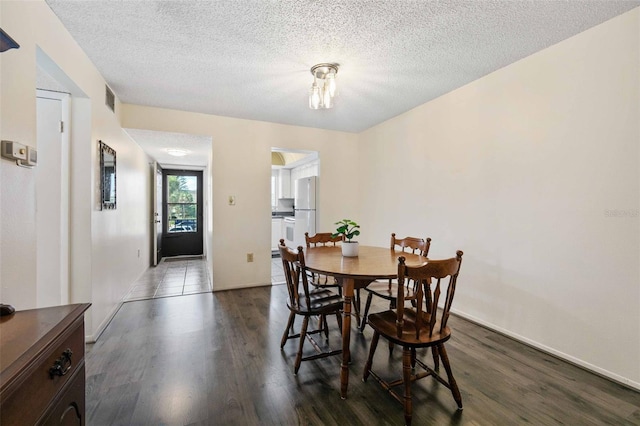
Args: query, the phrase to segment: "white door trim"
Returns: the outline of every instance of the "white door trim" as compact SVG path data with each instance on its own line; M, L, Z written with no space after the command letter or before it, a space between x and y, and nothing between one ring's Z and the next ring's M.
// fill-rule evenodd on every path
M59 101L61 106L60 110L61 114L60 119L62 123L60 131L60 158L47 158L41 155L38 156L38 162L59 161L60 176L50 177L56 180L50 183L59 185L60 201L59 223L52 223L48 216L48 212L43 209L37 207L36 216L36 226L53 226L57 228L56 233L59 237L59 249L57 253L45 253L49 256L59 256L59 276L51 278L44 276L36 277L39 283L38 288L46 285L46 280L51 280L59 286L55 293L59 294L55 301L51 299L43 303L47 305L56 304L68 304L70 300L70 274L69 270L70 258L70 148L70 130L71 126L70 119L71 115L70 94L43 90L36 90L37 98L54 100ZM42 181L37 181L36 192L37 200L42 200ZM40 257L46 254L40 253Z

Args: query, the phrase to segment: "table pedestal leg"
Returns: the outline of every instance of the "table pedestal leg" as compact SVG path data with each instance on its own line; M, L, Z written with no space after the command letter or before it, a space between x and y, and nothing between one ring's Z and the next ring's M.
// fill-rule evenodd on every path
M346 399L347 394L349 369L348 365L350 360L350 346L351 314L352 302L354 295L354 280L346 278L343 281L343 293L344 297L343 306L342 355L342 362L340 375L341 393L341 398Z

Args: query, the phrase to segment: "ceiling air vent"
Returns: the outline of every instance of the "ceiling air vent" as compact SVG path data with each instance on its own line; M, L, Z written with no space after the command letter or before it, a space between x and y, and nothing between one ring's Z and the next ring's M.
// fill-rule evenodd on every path
M114 94L108 86L105 86L106 92L105 99L105 103L114 113L115 111L115 98Z

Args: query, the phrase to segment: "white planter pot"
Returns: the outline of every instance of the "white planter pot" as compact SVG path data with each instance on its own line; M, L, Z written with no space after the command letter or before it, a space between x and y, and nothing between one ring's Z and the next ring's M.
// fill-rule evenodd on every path
M355 241L350 242L348 241L344 241L341 243L342 251L342 255L346 257L357 257L358 255L359 243Z

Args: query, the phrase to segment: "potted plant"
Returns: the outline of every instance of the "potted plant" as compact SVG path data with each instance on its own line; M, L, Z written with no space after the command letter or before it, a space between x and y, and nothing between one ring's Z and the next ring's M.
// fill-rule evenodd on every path
M349 219L344 219L334 224L338 226L335 233L332 234L333 238L341 235L343 237L342 248L342 254L346 257L354 257L358 256L358 248L359 246L357 241L352 241L352 237L360 235L359 226L357 223Z

